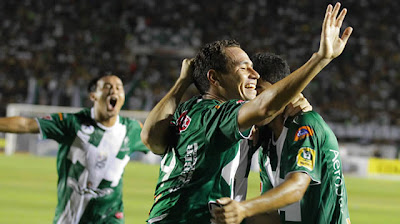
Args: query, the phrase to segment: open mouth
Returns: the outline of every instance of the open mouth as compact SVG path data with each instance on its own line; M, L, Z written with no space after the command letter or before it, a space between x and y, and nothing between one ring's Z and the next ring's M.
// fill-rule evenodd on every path
M256 84L247 84L246 83L245 88L250 89L254 89L255 91L256 87Z
M108 110L114 110L115 107L117 103L118 99L115 97L111 96L109 99L108 108Z

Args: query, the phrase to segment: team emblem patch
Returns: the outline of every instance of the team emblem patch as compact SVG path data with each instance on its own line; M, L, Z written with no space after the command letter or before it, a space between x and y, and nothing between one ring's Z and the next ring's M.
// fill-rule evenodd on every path
M189 127L191 120L191 119L188 115L187 117L188 111L184 111L180 116L177 121L177 125L180 133L184 131Z
M294 141L298 141L310 136L313 136L314 134L314 132L312 128L308 126L304 126L300 127L297 131L295 135Z
M115 217L118 219L123 219L124 217L124 216L123 212L117 212L116 214L115 212Z
M304 147L299 149L297 157L297 166L302 167L304 167L311 171L314 169L315 163L315 150L312 149L307 147Z

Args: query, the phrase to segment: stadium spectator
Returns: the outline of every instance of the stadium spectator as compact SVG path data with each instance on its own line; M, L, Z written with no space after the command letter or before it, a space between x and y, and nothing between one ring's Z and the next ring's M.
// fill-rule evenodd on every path
M157 2L153 0L103 1L39 1L24 0L16 2L12 1L4 1L0 3L2 32L0 36L0 115L4 117L7 103L29 103L66 106L77 105L89 107L91 102L71 100L73 96L68 88L56 88L57 92L53 94L52 86L62 87L66 85L87 85L92 76L117 67L117 73L127 75L124 83L128 84L141 72L145 71L130 99L134 99L131 103L127 102L126 109L145 110L154 106L174 83L182 57L193 57L192 52L204 43L228 37L236 39L251 52L268 51L283 54L291 66L297 68L303 63L304 55L308 55L313 51L308 47L319 41L315 32L319 28L320 9L330 1L248 1L236 0L231 2L214 0L194 1L177 1ZM398 74L400 64L398 15L396 11L400 6L400 2L385 0L348 0L345 4L353 15L349 20L359 30L338 63L329 66L330 75L318 78L305 90L304 94L314 107L327 121L352 125L369 123L377 127L381 125L400 125L400 115L399 98L400 78ZM32 83L36 91L33 95L27 95L29 79L34 76L37 81ZM163 74L155 85L150 80L153 72ZM144 67L138 63L142 57L148 57L149 63ZM131 65L137 63L137 70L130 70ZM160 87L157 83L165 84Z
M119 112L125 100L125 94L122 82L119 77L110 74L102 76L93 80L88 88L93 107L84 109L77 113L71 114L62 113L54 114L41 118L13 117L0 118L0 132L21 133L40 133L43 139L53 139L59 143L59 150L57 155L58 191L58 201L54 219L54 223L124 223L124 218L122 196L122 178L125 167L128 163L131 154L136 151L149 152L140 140L141 122L119 116Z
M312 78L332 60L341 54L353 29L347 28L341 38L338 37L345 14L344 9L337 19L340 3L333 8L329 5L326 12L322 30L320 48L305 65L280 82L274 85L256 97L256 83L259 75L252 67L252 63L247 55L235 41L217 41L203 47L195 58L193 75L194 81L202 96L193 98L180 105L175 112L176 105L182 95L182 90L188 82L180 79L161 101L150 113L144 125L141 136L143 141L154 153L163 155L158 183L155 192L154 203L147 223L209 223L211 218L207 204L222 196L232 196L236 168L239 164L239 155L238 151L241 140L249 136L252 126L271 117L290 101L295 96L300 93ZM172 119L176 129L170 136L176 135L177 139L173 144L168 144L168 139L160 131L165 130L165 123Z
M287 118L280 114L264 128L268 129L261 133L259 138L262 146L259 153L260 178L262 182L261 196L238 203L228 198L222 198L216 202L223 204L223 209L215 208L215 223L241 223L242 219L249 217L253 223L262 223L262 220L274 219L275 211L279 208L280 219L275 217L276 223L351 223L347 205L347 194L337 139L334 134L318 113L311 111ZM259 72L260 76L256 89L261 92L291 73L287 62L277 55L265 53L259 53L251 58L254 64L254 68Z

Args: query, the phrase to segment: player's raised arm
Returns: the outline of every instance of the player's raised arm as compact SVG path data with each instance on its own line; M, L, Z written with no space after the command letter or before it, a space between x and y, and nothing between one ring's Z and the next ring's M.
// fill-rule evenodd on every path
M173 115L180 101L186 90L193 82L192 74L193 72L193 59L183 59L182 66L180 76L174 85L170 90L150 112L144 124L143 128L141 132L141 138L143 142L153 153L158 154L163 154L168 144L169 131L168 130Z
M339 37L341 27L347 11L345 8L338 14L340 7L340 3L337 3L334 8L330 4L327 8L324 20L322 26L320 45L318 52L314 53L310 59L305 64L285 78L271 86L268 90L263 92L254 99L243 105L239 112L238 121L240 129L245 130L258 123L279 111L282 107L286 105L307 86L310 81L328 64L342 53L353 29L349 26L344 30L343 35Z
M17 116L15 117L6 117L0 118L0 132L15 133L39 133L39 127L35 119L31 118Z

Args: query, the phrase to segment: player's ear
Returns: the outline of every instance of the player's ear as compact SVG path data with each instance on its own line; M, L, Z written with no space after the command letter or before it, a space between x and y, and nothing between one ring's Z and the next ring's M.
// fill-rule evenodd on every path
M89 99L93 102L97 101L96 100L96 96L95 91L94 93L93 91L89 93Z
M211 85L217 86L221 85L219 83L219 79L218 75L216 71L212 69L210 69L207 73L207 77Z

